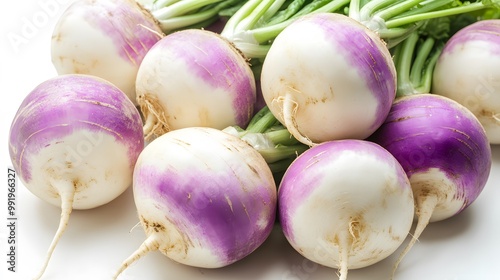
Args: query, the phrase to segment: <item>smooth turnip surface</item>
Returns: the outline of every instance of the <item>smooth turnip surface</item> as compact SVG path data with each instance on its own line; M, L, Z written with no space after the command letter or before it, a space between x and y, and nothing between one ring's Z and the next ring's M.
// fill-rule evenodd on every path
M429 222L444 220L458 214L474 202L482 191L488 179L491 166L491 149L484 129L476 118L467 108L448 98L436 95L426 94L419 94L400 98L395 102L385 123L374 133L370 139L384 147L395 156L404 168L411 183L414 194L416 206L417 224L413 238L402 255L406 254L416 241Z
M308 145L325 141L351 138L364 139L376 130L383 122L389 111L396 94L396 76L394 64L387 48L377 34L350 18L340 14L317 13L305 16L292 23L279 34L273 43L264 61L261 77L262 93L266 103L274 114L292 133L299 140Z
M153 140L140 155L135 168L133 186L135 203L140 221L148 238L132 256L125 261L117 273L115 278L129 265L150 251L158 250L172 260L187 265L208 268L223 267L242 259L262 244L271 232L275 220L277 199L276 186L270 169L260 154L244 141L237 137L212 128L195 128L191 127L169 132Z
M62 211L59 228L50 247L46 262L39 277L45 269L53 250L66 227L72 209L89 209L108 203L127 189L132 184L132 173L137 158L144 146L141 121L139 113L132 103L124 93L108 82L96 77L81 75L63 75L43 82L28 94L20 106L11 126L9 140L9 151L12 163L24 185L35 195L48 203L61 207Z
M146 137L153 135L159 136L171 130L189 127L209 127L222 129L235 124L244 128L253 115L253 108L256 97L256 89L254 76L245 58L226 40L214 32L204 30L193 29L180 31L167 35L149 51L140 66L136 81L138 102L146 119L144 130Z
M278 191L279 217L285 236L293 247L305 257L319 264L340 269L340 279L346 279L348 269L366 267L387 257L397 249L404 240L411 228L414 213L413 196L408 179L402 167L390 153L376 144L361 140L336 140L316 145L302 154L293 162L284 175Z
M94 75L105 79L113 83L119 88L136 104L135 81L139 66L149 49L162 38L163 34L156 21L149 13L133 0L118 1L114 0L93 1L89 0L79 0L69 6L59 19L53 31L51 49L52 63L59 74L71 74L76 73Z
M498 70L500 66L500 20L483 20L467 26L456 33L447 42L436 64L433 77L432 93L448 97L462 104L474 113L485 129L490 143L495 144L500 144L500 75Z

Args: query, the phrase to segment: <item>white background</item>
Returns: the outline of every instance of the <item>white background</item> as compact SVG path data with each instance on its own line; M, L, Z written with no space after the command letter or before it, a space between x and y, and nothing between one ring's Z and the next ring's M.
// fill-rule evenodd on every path
M7 139L11 122L23 98L38 84L56 75L51 63L50 52L50 39L53 27L63 10L71 1L41 0L5 1L1 10L1 45L0 76L2 88L0 143L1 158L0 171L3 179L0 183L0 279L31 279L41 266L44 256L58 225L59 209L39 200L18 182L17 199L17 252L16 273L7 272L7 182L6 178L7 168L10 164ZM395 279L409 280L426 279L435 280L500 279L500 239L500 147L493 147L493 167L488 183L479 198L466 211L455 217L429 226L400 266ZM67 229L56 249L43 279L109 279L120 263L140 245L145 236L140 226L130 231L138 221L134 206L131 188L126 193L107 205L91 210L73 212ZM199 269L176 264L159 253L151 253L126 270L120 279L124 280L141 279L155 280L164 279L336 279L335 270L314 265L303 258L290 247L277 226L274 232L263 246L242 261L221 269ZM351 270L348 275L349 280L371 279L388 279L395 255L379 263L363 269ZM52 3L51 10L43 9L41 3ZM30 23L35 25L35 30L25 30ZM21 40L13 43L13 37Z

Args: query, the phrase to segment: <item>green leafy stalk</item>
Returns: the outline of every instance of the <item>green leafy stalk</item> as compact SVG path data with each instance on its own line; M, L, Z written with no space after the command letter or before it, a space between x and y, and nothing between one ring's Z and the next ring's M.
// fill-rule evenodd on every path
M402 26L412 23L437 18L447 17L455 15L467 13L477 11L484 10L492 6L485 1L480 1L480 2L465 4L459 6L421 13L416 14L403 17L400 17L386 21L386 27L390 28Z
M374 0L370 1L362 0L351 0L348 15L362 23L370 29L378 33L380 37L388 42L388 47L391 48L395 46L412 34L414 30L419 28L429 20L442 18L486 10L492 8L498 9L498 0L490 0L470 2L462 2L458 0Z
M199 28L208 26L215 21L220 18L222 10L226 12L230 9L235 7L239 8L246 0L161 0L159 1L154 1L150 4L144 6L158 22L163 32L167 34L177 30L191 28Z
M292 0L288 1L258 0L249 0L229 19L221 34L224 37L235 44L248 58L265 58L272 42L277 36L277 35L298 18L304 15L320 12L340 12L349 2L349 0Z
M403 42L392 49L394 62L396 67L397 77L397 97L408 95L424 93L430 93L431 91L433 70L446 43L455 33L464 27L476 21L484 19L492 15L500 15L491 11L498 11L494 8L485 10L480 13L465 13L457 15L445 17L441 17L425 21L419 29L407 37Z
M224 131L233 134L246 141L256 149L263 157L269 165L274 173L281 172L285 170L291 162L300 154L310 147L301 143L293 137L290 133L274 116L266 105L253 117L246 129L237 126L227 127Z

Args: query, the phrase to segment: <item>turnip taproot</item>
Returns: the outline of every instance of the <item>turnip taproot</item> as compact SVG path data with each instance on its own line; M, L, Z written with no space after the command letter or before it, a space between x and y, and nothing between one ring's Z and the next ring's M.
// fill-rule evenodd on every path
M108 203L126 190L132 184L132 173L136 160L144 146L141 118L138 111L125 94L109 82L97 77L71 74L61 76L45 81L28 94L20 106L10 128L9 143L9 150L12 163L24 185L36 196L53 205L61 207L61 215L59 227L50 246L45 263L37 278L41 277L58 242L67 226L72 209L89 209Z

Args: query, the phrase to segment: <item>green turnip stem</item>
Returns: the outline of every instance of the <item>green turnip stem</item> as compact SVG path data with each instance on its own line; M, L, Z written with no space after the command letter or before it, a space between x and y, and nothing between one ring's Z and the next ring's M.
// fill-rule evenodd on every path
M57 191L61 199L61 215L58 228L50 246L47 253L46 258L44 262L40 272L34 279L40 279L43 275L47 267L56 246L62 235L67 227L70 215L72 211L73 207L74 196L76 191L76 187L74 182L67 180L51 180L51 184Z
M472 3L452 8L448 8L441 10L426 12L419 14L412 15L394 19L386 21L386 27L389 28L398 27L417 22L426 20L440 17L444 17L466 13L476 11L482 10L490 6L481 2L477 3Z
M278 34L299 17L308 14L326 12L337 12L343 7L349 3L349 0L336 0L332 1L326 1L327 3L323 5L314 5L314 2L308 5L299 11L287 20L274 24L261 27L251 30L247 31L252 34L256 41L260 43L264 43L274 39Z
M419 86L415 88L417 92L424 93L429 93L431 90L432 79L433 71L439 57L444 46L441 45L434 47L436 41L432 38L428 38L420 48L419 54L417 56L414 67L412 67L411 78L412 82L417 81L419 82ZM422 53L425 57L425 62L419 55ZM418 64L420 60L423 61L423 65ZM430 51L434 51L432 55Z
M233 134L246 141L256 149L263 157L271 169L273 173L284 171L297 156L309 148L309 146L303 144L293 137L289 130L279 122L270 110L268 106L264 106L260 111L258 111L250 121L246 129L236 126L229 127L224 130L231 134Z
M156 232L155 232L149 236L140 246L136 251L123 262L121 266L118 270L113 277L114 280L118 278L121 273L133 263L143 257L150 252L158 250L160 246L160 239L161 241L160 233Z
M276 119L267 106L264 106L251 120L247 127L245 131L251 133L263 133L278 121Z
M411 25L419 25L427 20L452 16L486 9L497 5L497 1L481 1L473 3L464 3L459 6L452 6L453 1L449 0L424 1L420 0L377 0L366 2L359 0L352 0L349 5L349 17L353 18L379 34L380 38L385 40L389 40L389 47L393 47L410 35L413 32L404 32L403 29L410 31ZM399 33L403 35L397 41L395 36ZM423 1L426 4L422 5Z
M398 87L397 88L397 97L415 94L429 93L431 89L432 77L433 70L444 45L436 43L436 39L429 37L425 38L419 36L417 32L409 36L404 42L395 47L395 52L394 59L398 77L397 78Z
M180 1L172 4L168 6L162 7L153 11L152 13L155 18L159 20L172 18L180 15L184 15L203 7L211 4L223 1L223 0L190 0L186 1Z
M397 96L402 96L409 95L414 93L414 86L410 80L410 75L412 63L412 59L416 45L420 36L416 33L413 33L402 43L398 45L399 49L397 53L395 64L397 70L397 81L398 85L397 92Z
M417 219L417 224L414 233L411 238L410 241L404 249L400 254L393 267L392 278L394 278L395 273L400 263L404 257L411 249L418 240L420 236L429 223L435 208L438 203L439 199L438 195L431 192L424 192L416 191L415 194L416 211Z
M214 16L215 18L220 10L213 8L208 10L194 14L165 19L158 20L160 24L160 28L165 31L176 30L180 29L187 26L192 26L200 23L201 22L210 21L214 21ZM204 25L206 24L201 24Z
M258 152L263 156L267 163L274 163L284 159L291 158L295 158L310 147L303 145L293 145L291 146L277 146L272 148L264 149L258 149Z
M245 3L227 22L221 34L236 45L248 58L260 58L265 57L269 49L269 43L277 37L284 29L301 16L313 13L324 12L336 12L349 3L349 0L319 1L313 1L302 7L303 3L297 3L293 1L284 9L280 8L286 1L260 0L250 0Z

